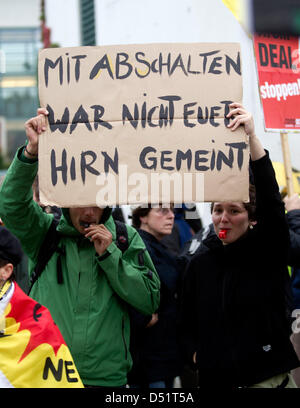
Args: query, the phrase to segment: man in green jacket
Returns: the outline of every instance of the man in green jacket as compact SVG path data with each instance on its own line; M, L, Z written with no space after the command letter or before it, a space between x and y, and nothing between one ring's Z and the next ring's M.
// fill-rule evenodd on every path
M85 207L65 209L56 230L60 233L59 252L54 253L39 278L33 286L30 296L49 309L70 350L83 383L88 386L117 387L124 386L127 381L127 374L132 364L129 348L130 328L128 305L145 314L151 315L158 308L160 283L158 276L144 244L136 230L128 226L128 248L123 254L116 244L116 228L109 208ZM31 272L36 263L40 248L52 222L53 215L44 213L32 197L32 185L38 169L38 143L40 134L45 130L47 111L39 108L37 116L27 121L25 126L28 142L26 146L19 149L8 171L0 192L0 213L7 228L18 237L31 262ZM62 283L57 274L57 257L61 256Z

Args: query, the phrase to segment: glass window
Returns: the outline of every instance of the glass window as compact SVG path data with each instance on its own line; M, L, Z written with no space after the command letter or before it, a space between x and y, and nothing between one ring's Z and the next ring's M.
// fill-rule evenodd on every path
M13 87L11 88L3 88L1 94L2 92L2 110L1 115L9 119L20 120L31 118L29 117L35 116L36 112L38 95L37 94L37 87Z
M5 65L5 70L4 74L7 75L25 74L26 75L30 74L35 75L37 68L37 60L38 50L40 46L40 42L39 37L40 33L40 29L34 28L29 28L27 29L0 29L0 45L1 57L5 64L4 65L2 60L2 66Z
M40 28L0 28L0 115L5 117L7 125L7 150L11 158L14 155L16 147L20 145L25 137L24 131L20 129L22 123L29 118L35 115L38 104L37 75L38 51L41 47L41 33Z

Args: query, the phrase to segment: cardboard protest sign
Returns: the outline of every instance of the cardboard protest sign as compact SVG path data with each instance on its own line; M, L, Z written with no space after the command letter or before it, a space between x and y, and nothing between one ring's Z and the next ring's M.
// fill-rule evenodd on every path
M299 57L299 38L287 35L265 34L257 35L253 37L257 65L260 93L264 116L265 126L266 130L275 131L300 131L300 82Z
M248 147L247 138L243 129L233 132L226 128L230 102L242 102L242 80L240 50L239 45L234 43L205 43L201 44L160 44L44 49L39 53L39 92L41 105L49 110L47 131L40 137L39 150L40 199L45 204L57 205L61 207L169 202L175 203L220 200L248 200Z

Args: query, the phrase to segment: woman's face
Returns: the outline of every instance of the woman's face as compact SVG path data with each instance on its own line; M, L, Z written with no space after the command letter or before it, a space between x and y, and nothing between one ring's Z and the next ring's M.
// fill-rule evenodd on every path
M140 228L148 232L153 235L156 239L160 240L166 235L171 234L174 223L174 214L173 209L168 208L164 208L158 207L160 208L152 208L148 214L144 217L140 217L141 223Z
M234 242L244 235L248 230L250 224L253 224L249 220L248 213L243 204L238 202L215 202L213 208L212 215L212 219L215 231L219 237L220 230L226 230L226 237L221 239L224 244L228 244Z

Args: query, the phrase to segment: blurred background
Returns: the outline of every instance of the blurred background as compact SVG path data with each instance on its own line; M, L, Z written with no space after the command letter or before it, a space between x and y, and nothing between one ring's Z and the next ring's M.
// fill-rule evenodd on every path
M87 45L104 45L137 43L174 42L240 42L242 51L244 106L253 113L257 132L266 148L270 151L272 160L279 163L283 161L280 137L279 133L265 132L263 116L259 95L257 74L252 37L254 31L269 31L299 35L300 31L300 0L271 1L237 0L11 0L0 0L0 169L7 168L17 148L25 142L24 125L25 120L34 115L39 104L37 71L38 51L44 47L65 47ZM289 133L289 140L292 167L300 170L300 133ZM202 208L204 220L206 209Z

